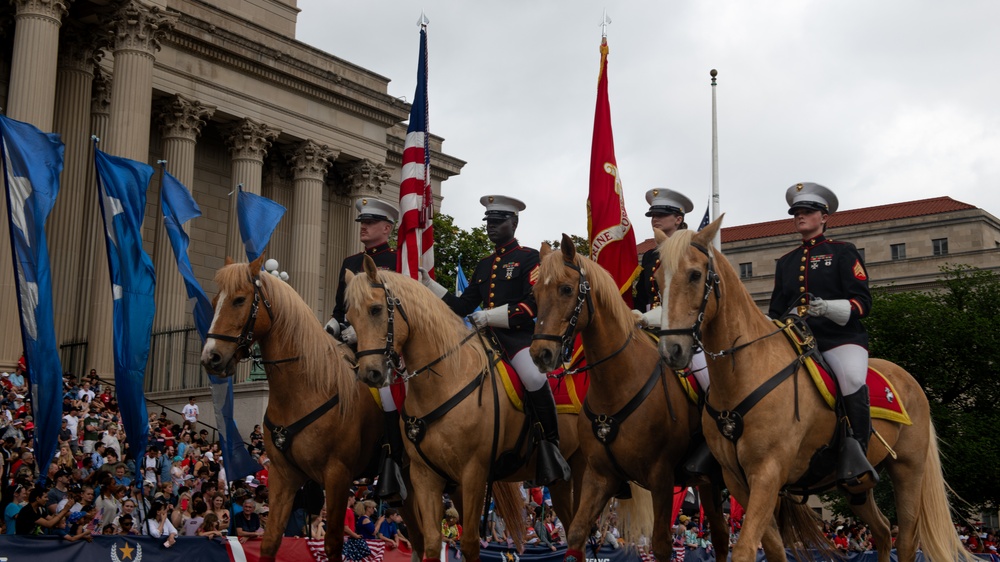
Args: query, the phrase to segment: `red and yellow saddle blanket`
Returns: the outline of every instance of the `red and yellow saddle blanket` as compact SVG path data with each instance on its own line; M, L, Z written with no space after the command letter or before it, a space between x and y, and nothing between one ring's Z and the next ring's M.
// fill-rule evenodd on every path
M678 378L683 389L688 398L695 404L700 404L704 394L704 390L690 368L685 368L682 372L674 371ZM653 332L644 329L643 331L654 343L658 345L659 337Z
M906 425L913 425L899 395L889 380L880 372L869 366L866 383L869 388L872 418L882 419ZM834 408L836 396L836 390L835 383L831 375L811 357L807 357L805 363L806 369L818 390L830 408ZM785 327L785 334L799 353L803 351L803 344L801 335L789 327ZM779 320L775 320L775 325L782 326Z

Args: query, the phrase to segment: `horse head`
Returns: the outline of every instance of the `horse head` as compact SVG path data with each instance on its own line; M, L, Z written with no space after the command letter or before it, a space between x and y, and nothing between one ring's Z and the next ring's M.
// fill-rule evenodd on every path
M687 367L695 350L701 346L702 328L710 323L717 308L720 295L719 278L714 268L713 241L722 223L723 215L696 234L688 230L677 231L668 239L662 232L656 231L661 266L655 271L661 294L662 315L659 345L660 354L672 369L682 369ZM715 294L714 306L710 297Z
M355 331L357 338L357 350L356 357L358 377L366 384L372 387L380 387L388 383L392 372L400 369L399 358L408 333L408 324L403 319L399 300L392 293L388 273L379 271L373 260L366 255L363 261L363 273L356 275L349 271L345 274L347 310L346 317Z
M267 295L266 284L271 281L270 276L261 276L260 272L264 259L263 254L250 264L238 263L227 257L225 266L218 271L215 278L219 291L213 301L215 312L201 356L202 364L208 372L221 376L233 376L237 363L249 357L252 344L269 332L273 321L273 314ZM262 305L267 314L259 314Z
M573 349L573 342L577 332L587 326L593 313L586 268L581 258L577 254L572 240L568 235L563 234L559 252L554 252L548 244L544 244L540 250L541 266L539 280L534 286L533 290L538 310L537 320L529 355L542 372L550 372L559 367L560 363L568 362Z

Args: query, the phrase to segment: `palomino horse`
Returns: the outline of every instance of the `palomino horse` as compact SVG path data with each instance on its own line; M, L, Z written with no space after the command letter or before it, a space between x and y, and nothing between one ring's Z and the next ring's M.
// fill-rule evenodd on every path
M721 217L700 232L680 231L660 244L661 267L658 273L664 311L659 349L666 362L676 368L687 364L696 345L706 350L712 383L703 420L710 448L723 467L728 488L746 508L745 523L732 557L735 562L754 561L758 542L762 541L767 560L786 560L781 534L788 540L785 512L792 503L788 496L810 493L801 487L815 452L829 443L836 430L836 416L807 377L798 385L801 356L760 311L728 261L711 244L721 224ZM957 538L952 521L928 401L917 382L902 368L886 360L872 359L869 365L886 376L909 415L912 425L873 419L875 434L867 450L870 464L888 469L894 488L899 531L895 544L899 561L913 561L919 544L927 558L936 562L970 559ZM889 523L867 490L861 503L850 507L872 530L880 562L889 562L892 545ZM810 487L834 486L831 461L816 467L832 474ZM812 532L800 537L806 546L823 547L823 538ZM774 516L782 528L779 536Z
M262 559L273 560L279 548L296 492L308 478L323 484L326 494L327 512L335 523L346 510L348 492L353 478L361 475L379 452L379 440L384 428L382 410L374 400L368 387L357 381L350 362L354 353L345 345L337 342L326 333L312 310L291 286L271 275L260 275L262 256L251 264L228 262L214 277L220 293L215 298L215 315L202 354L202 363L209 372L231 377L239 361L246 358L253 342L259 342L269 385L269 399L265 417L265 448L271 461L269 476L271 514L261 547ZM325 536L325 551L331 561L340 561L344 534L332 529ZM423 543L415 532L410 538Z
M611 275L598 264L576 253L572 240L564 235L560 253L542 245L539 282L533 287L539 313L530 354L540 369L549 373L558 367L565 351L570 350L577 332L581 334L589 365L590 385L585 404L587 415L579 417L578 430L581 450L587 461L577 516L568 528L568 546L581 562L591 523L623 483L631 480L651 491L653 506L652 548L659 561L672 558L672 523L675 476L692 443L692 435L701 431L699 407L689 399L677 376L663 365L652 340L638 328ZM720 491L704 478L692 484L700 484L717 561L725 561L728 554L729 528L722 512Z
M506 463L500 459L522 456L527 443L525 417L507 398L482 340L448 306L417 281L397 273L377 270L371 258L364 258L364 274L349 275L346 296L349 319L358 336L358 372L361 379L375 388L384 385L393 371L400 374L399 359L401 355L410 371L402 415L418 522L426 540L425 560L438 560L443 510L441 495L450 484L460 484L464 509L461 550L466 561L478 562L480 553L480 516L489 480L522 481L534 477L534 463ZM559 419L560 449L574 471L573 483L579 487L583 461L578 452L576 415L560 414ZM568 527L574 517L573 485L563 481L551 487L553 501ZM506 513L500 512L512 534L523 533L521 506L517 505ZM506 464L514 472L496 474ZM498 508L504 507L497 492Z

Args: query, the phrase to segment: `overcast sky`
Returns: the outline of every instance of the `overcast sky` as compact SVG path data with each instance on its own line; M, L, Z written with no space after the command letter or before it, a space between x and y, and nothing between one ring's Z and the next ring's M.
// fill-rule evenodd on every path
M526 201L517 235L524 245L535 246L564 232L586 236L586 203L603 9L608 11L609 87L616 153L627 205L639 241L651 236L644 193L655 186L684 192L696 205L688 220L696 228L711 195L711 93L709 69L717 68L721 204L728 226L785 218L784 189L799 181L816 181L837 192L842 210L946 195L1000 215L1000 8L995 0L948 2L922 0L754 1L508 1L504 2L379 0L362 2L300 0L297 39L391 79L389 94L413 100L419 40L417 22L422 8L428 16L430 131L445 138L444 152L468 162L461 174L443 183L443 210L465 229L483 224L480 196L500 192Z

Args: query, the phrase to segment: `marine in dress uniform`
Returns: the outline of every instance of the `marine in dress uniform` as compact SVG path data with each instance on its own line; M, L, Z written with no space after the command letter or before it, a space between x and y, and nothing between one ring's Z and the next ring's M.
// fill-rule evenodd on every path
M848 447L842 456L840 473L853 475L845 480L845 485L854 493L878 483L878 476L865 457L871 430L869 392L866 382L868 363L868 335L860 320L869 313L872 302L867 271L860 253L853 244L825 238L826 222L838 206L838 199L830 189L815 183L798 183L786 189L786 200L797 231L802 237L802 244L779 259L776 265L775 282L769 307L769 317L778 318L789 312L803 316L816 338L818 346L837 379L849 423L860 448Z
M514 236L518 221L518 213L526 208L524 203L511 197L492 195L480 198L486 209L487 235L495 245L493 253L479 262L472 275L469 285L460 297L453 295L421 271L421 280L457 314L464 317L468 315L477 328L487 328L494 334L504 356L515 369L526 391L527 401L543 428L544 440L540 445L537 462L536 484L547 485L559 479L569 480L569 466L560 454L556 405L545 373L541 373L531 359L529 350L537 311L532 289L538 278L540 258L537 250L521 246ZM483 310L475 311L481 305Z
M393 271L397 271L397 252L388 245L388 239L399 216L399 209L389 202L374 198L363 198L356 201L355 206L358 212L356 222L361 223L361 240L365 247L364 251L345 258L339 273L339 281L333 317L326 326L327 332L352 346L357 342L354 330L345 319L346 309L344 294L346 289L345 276L346 272L358 273L362 271L364 255L371 257L378 268ZM405 499L406 491L401 474L401 467L403 446L399 418L390 389L387 385L379 390L384 411L388 453L381 469L378 482L378 495L385 499Z

